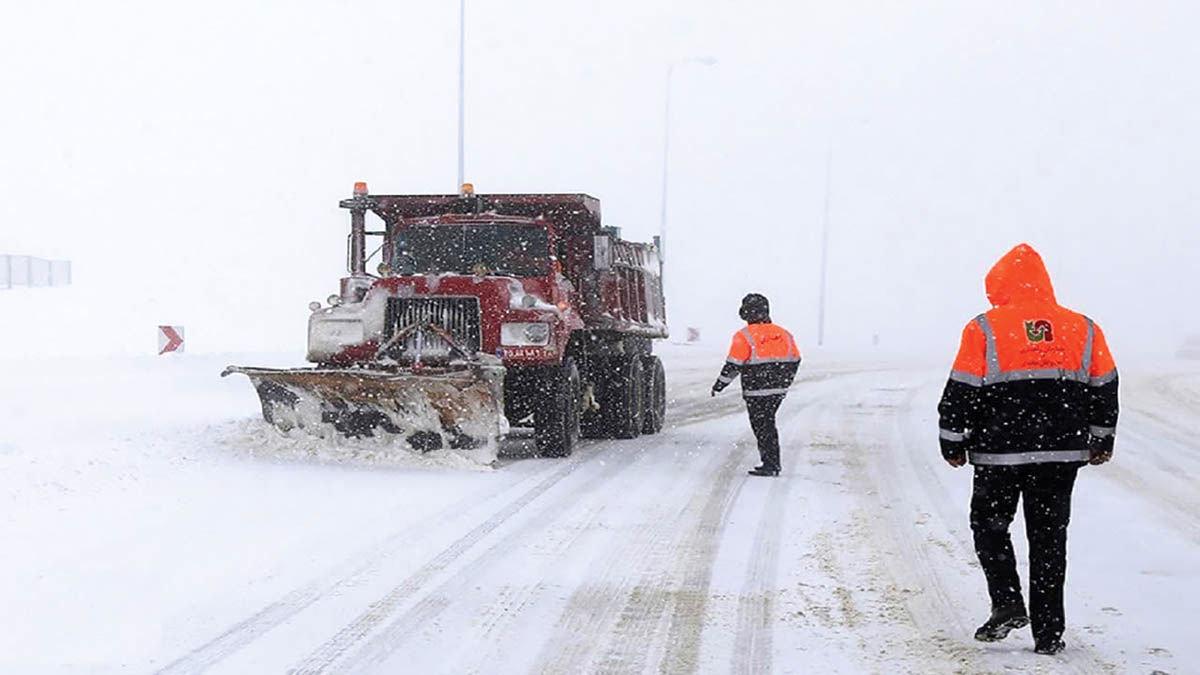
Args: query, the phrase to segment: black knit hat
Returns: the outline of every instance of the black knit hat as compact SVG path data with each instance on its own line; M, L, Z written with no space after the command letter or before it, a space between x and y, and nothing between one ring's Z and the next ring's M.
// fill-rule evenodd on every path
M744 296L739 313L740 318L750 323L765 323L770 322L770 314L769 303L766 297L760 294L755 293L751 293Z

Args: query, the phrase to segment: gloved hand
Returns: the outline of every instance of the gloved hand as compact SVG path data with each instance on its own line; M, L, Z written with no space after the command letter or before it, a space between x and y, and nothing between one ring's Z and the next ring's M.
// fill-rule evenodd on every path
M939 437L940 450L944 460L951 466L955 468L961 467L967 463L967 438L969 435L969 431L958 434L959 438L954 438L950 436L943 430Z
M1111 459L1113 452L1114 438L1112 435L1101 438L1090 434L1088 443L1090 455L1089 464L1094 465L1099 465L1107 462Z
M711 389L710 393L710 397L715 397L719 391L715 386Z

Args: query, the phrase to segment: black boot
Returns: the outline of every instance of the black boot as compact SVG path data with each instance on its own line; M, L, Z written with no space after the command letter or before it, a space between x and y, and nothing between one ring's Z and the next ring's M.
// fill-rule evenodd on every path
M1012 605L995 609L988 620L978 628L974 636L976 640L987 642L1003 640L1012 630L1021 628L1029 624L1029 619L1025 609L1022 605Z
M1050 639L1048 640L1037 640L1035 646L1035 652L1039 654L1050 655L1054 655L1062 652L1065 648L1065 643L1060 639Z
M748 475L759 476L778 476L781 471L777 468L768 468L761 465L748 471Z

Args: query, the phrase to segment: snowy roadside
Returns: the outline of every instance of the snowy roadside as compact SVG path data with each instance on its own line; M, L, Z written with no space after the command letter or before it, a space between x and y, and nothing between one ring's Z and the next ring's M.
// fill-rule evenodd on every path
M220 369L232 361L284 366L294 361L286 355L238 355L45 359L37 362L0 361L0 501L0 538L7 543L0 570L7 582L0 594L0 604L13 609L0 632L0 663L37 664L139 662L159 647L166 617L196 602L196 591L226 597L231 579L247 579L243 597L252 604L258 593L306 580L305 564L289 579L287 559L297 556L318 566L340 561L347 552L366 546L396 520L417 519L461 493L474 491L479 475L492 469L455 452L416 453L399 443L285 436L262 422L254 389L241 378L219 378Z

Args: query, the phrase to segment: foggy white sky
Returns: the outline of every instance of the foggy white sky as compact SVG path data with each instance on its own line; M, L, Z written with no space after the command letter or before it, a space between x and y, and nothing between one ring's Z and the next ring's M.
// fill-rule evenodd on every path
M807 344L815 342L819 254L826 152L833 155L828 344L843 348L865 347L878 332L885 348L951 352L963 323L986 307L982 279L993 260L1026 239L1043 251L1063 303L1101 321L1117 353L1173 351L1184 333L1200 331L1195 313L1200 132L1196 128L1199 6L1189 2L714 2L468 0L467 175L480 191L583 191L601 198L607 222L642 240L658 230L664 76L669 62L712 55L719 64L677 69L673 98L669 261L672 326L700 325L715 343L735 328L737 300L747 291L765 292L777 318ZM333 293L342 271L347 218L336 206L355 180L367 180L375 192L447 192L454 188L458 2L242 2L4 3L0 36L0 251L75 260L75 294L93 298L92 313L71 320L104 323L103 344L141 352L155 323L185 323L195 350L303 349L307 302ZM37 305L7 297L5 322ZM55 291L39 292L50 315Z

